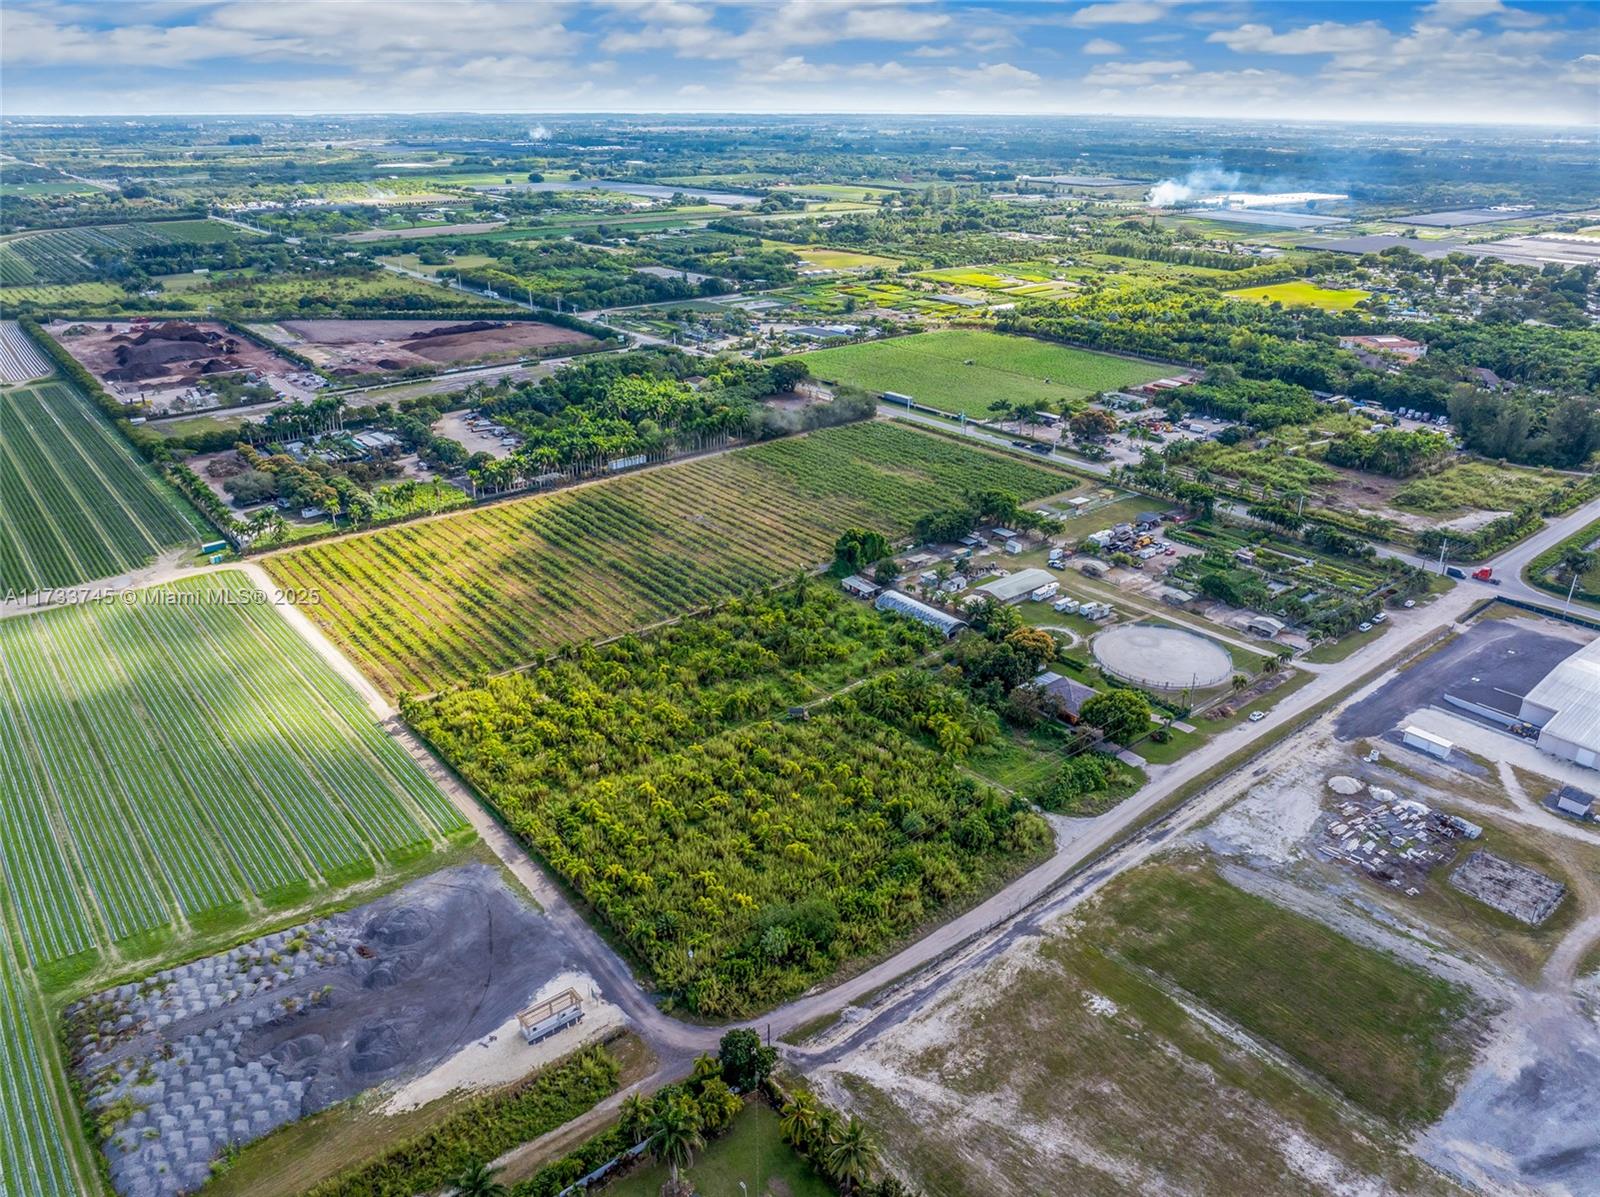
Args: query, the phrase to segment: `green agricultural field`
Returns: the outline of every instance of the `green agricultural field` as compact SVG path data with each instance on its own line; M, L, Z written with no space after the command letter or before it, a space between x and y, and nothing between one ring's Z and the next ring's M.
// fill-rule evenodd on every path
M1172 369L1029 338L974 330L945 330L815 351L800 356L817 377L878 392L889 391L909 395L920 404L977 418L990 418L992 402L1036 403L1055 408L1078 401L1095 392L1129 386L1163 377Z
M136 457L128 444L63 381L48 381L24 387L0 389L0 497L6 516L0 523L0 590L24 591L69 585L121 574L144 565L163 549L208 537L203 523L182 498Z
M1426 1125L1444 1112L1470 1057L1479 1014L1469 993L1387 955L1347 940L1326 926L1233 887L1208 869L1197 867L1148 868L1114 881L1094 913L1089 938L1115 957L1152 971L1323 1077L1355 1104L1404 1128Z
M984 890L1050 842L1047 827L1023 802L975 784L959 764L988 721L960 692L911 667L941 643L937 632L849 601L830 582L809 580L643 636L635 636L402 708L408 720L587 901L646 968L655 986L703 1017L736 1017L779 1002L929 919L957 896ZM791 705L813 703L807 720L783 718Z
M1355 289L1327 289L1303 280L1285 282L1225 292L1230 297L1268 303L1277 302L1286 307L1307 306L1333 312L1350 310L1358 303L1371 297L1369 292Z
M416 272L437 275L459 269L472 269L492 265L495 259L487 255L479 254L458 254L447 264L424 264L416 253L409 254L391 255L380 258L383 262Z
M102 282L86 282L70 284L37 284L0 287L0 310L13 310L21 304L32 304L43 307L93 306L106 304L125 298L127 294L121 287Z
M270 556L265 565L285 585L318 587L324 600L310 615L388 691L428 692L456 680L523 663L539 653L673 617L827 562L839 532L856 525L902 537L919 515L946 505L965 488L999 487L1028 502L1071 488L1072 479L1042 466L948 441L896 424L869 422L787 439L543 497L533 498Z
M901 266L901 259L880 255L831 248L813 245L796 245L780 241L764 240L761 248L768 250L780 250L792 253L799 257L804 264L818 269L848 271L882 268L891 269Z
M7 286L39 282L80 282L93 280L100 271L88 258L89 253L120 253L144 245L225 243L252 235L235 226L211 220L178 220L131 224L79 227L31 232L9 237L0 243L0 283Z
M22 966L4 921L0 919L0 1145L0 1191L40 1197L74 1197L85 1192L74 1168L74 1150L65 1129L74 1118L63 1111L55 1064L43 1034L43 1018L30 1017L29 996L22 979ZM25 1179L28 1187L9 1188L10 1183ZM0 884L0 897L5 895L5 886Z
M164 588L129 592L131 602L85 604L0 620L0 850L27 959L65 975L80 972L103 953L132 962L178 936L249 922L261 912L423 855L462 831L465 823L405 752L381 730L359 697L265 601L226 602L250 588L245 574L227 571Z
M233 278L188 292L188 298L197 303L213 304L228 314L247 320L288 313L307 314L308 305L360 316L362 306L389 301L413 302L424 295L433 309L494 307L501 302L406 276L380 271L365 275L348 275L319 278Z

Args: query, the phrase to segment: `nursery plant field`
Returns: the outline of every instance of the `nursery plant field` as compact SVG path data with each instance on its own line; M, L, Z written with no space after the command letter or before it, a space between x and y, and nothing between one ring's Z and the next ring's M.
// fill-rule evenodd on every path
M203 537L203 525L183 499L135 456L130 446L63 381L48 381L25 387L0 389L0 502L6 517L0 521L0 590L25 592L116 575L144 565L162 549Z
M227 925L273 903L302 899L316 888L371 875L386 863L422 855L464 827L460 817L407 755L376 724L357 695L288 626L274 607L250 593L245 575L229 571L158 589L129 592L114 603L84 604L0 621L0 858L28 957L37 966L167 927ZM122 950L137 956L147 939Z
M993 402L1042 404L1054 408L1083 399L1092 393L1148 382L1171 373L1173 369L1028 338L976 330L951 329L820 350L800 356L818 377L879 392L888 391L908 395L921 405L987 419Z
M251 235L235 226L208 220L181 220L117 225L91 226L26 233L0 242L0 284L71 283L93 280L98 272L94 258L124 256L129 250L146 245L227 242Z
M1287 307L1308 306L1332 312L1350 310L1358 303L1371 297L1369 292L1357 289L1328 289L1304 280L1290 281L1226 292L1230 297L1266 303L1277 302Z
M1069 478L1052 470L880 421L817 432L566 491L369 533L268 557L266 567L283 585L319 588L324 601L308 613L389 692L432 692L452 681L507 668L559 647L626 631L697 609L825 563L840 532L853 525L902 536L920 514L947 506L964 488L997 487L1026 502L1068 489Z
M4 923L0 919L0 1192L55 1197L73 1197L82 1191L75 1181L62 1119L54 1102L50 1080L52 1069L30 1019L20 965Z

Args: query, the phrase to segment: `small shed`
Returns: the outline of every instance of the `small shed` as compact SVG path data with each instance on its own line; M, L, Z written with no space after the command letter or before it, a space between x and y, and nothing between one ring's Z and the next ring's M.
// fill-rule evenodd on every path
M877 584L862 576L852 574L841 581L841 588L847 593L855 597L869 600L877 596L881 589Z
M1268 639L1272 639L1284 631L1286 626L1283 621L1264 615L1256 615L1246 622L1246 628L1251 634Z
M575 989L570 988L518 1012L517 1018L522 1036L527 1043L535 1044L581 1021L584 1016L581 997Z
M1552 795L1554 808L1560 813L1579 819L1590 819L1593 815L1595 797L1568 784Z
M1402 742L1408 746L1419 749L1441 759L1447 759L1453 748L1452 742L1415 726L1407 726L1402 732Z

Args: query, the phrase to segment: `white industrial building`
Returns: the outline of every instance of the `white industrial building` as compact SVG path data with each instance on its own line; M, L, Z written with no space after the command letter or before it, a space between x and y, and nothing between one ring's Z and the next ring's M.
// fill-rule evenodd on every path
M1551 754L1591 768L1600 768L1600 638L1561 661L1523 698L1519 713L1520 720L1539 728L1538 746Z
M1038 568L1026 568L976 587L977 593L991 596L1002 603L1016 601L1057 580L1049 571Z

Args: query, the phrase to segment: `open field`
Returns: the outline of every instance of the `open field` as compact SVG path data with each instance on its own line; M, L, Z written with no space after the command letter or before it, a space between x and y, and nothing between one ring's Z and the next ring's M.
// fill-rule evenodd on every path
M1393 496L1394 505L1399 508L1433 514L1453 513L1467 511L1514 511L1523 506L1542 503L1557 494L1573 480L1569 476L1551 471L1539 471L1523 467L1476 461L1457 461L1438 472L1407 481Z
M6 516L0 523L0 589L26 592L117 575L143 565L164 548L205 537L204 525L182 498L136 458L130 446L63 381L48 381L31 386L0 389L0 497Z
M1472 1010L1468 993L1345 938L1322 925L1239 890L1206 869L1174 866L1146 871L1115 882L1096 911L1097 939L1110 954L1161 976L1320 1075L1356 1104L1403 1127L1423 1125L1443 1114L1469 1053L1469 1038L1459 1032Z
M135 601L70 607L1 621L0 763L5 771L0 853L28 957L38 967L140 936L122 955L142 956L172 928L223 926L246 919L263 904L303 899L315 887L370 876L387 863L422 855L462 827L462 820L403 751L375 725L358 696L265 603L243 599L244 575L220 574L165 588L132 592Z
M1327 289L1306 281L1297 280L1224 292L1230 297L1266 303L1277 302L1286 307L1309 306L1332 312L1346 311L1370 297L1370 292L1353 289Z
M900 259L886 256L814 245L797 245L782 241L764 240L761 247L766 250L779 250L792 253L800 258L804 266L827 270L850 271L880 268L892 269L902 264Z
M594 337L561 326L532 321L498 322L484 321L463 322L388 320L287 320L274 325L257 326L257 331L299 352L333 375L361 375L403 370L413 366L441 367L533 355L562 348L576 349L596 344Z
M513 666L554 648L612 634L684 613L826 562L838 533L854 525L902 536L917 516L945 505L967 487L997 486L1028 502L1070 488L1068 477L1020 460L955 444L899 425L872 421L652 470L646 473L270 556L265 565L285 585L320 587L324 603L309 614L389 691L432 691L447 682Z
M931 1006L823 1069L816 1079L823 1091L879 1129L893 1163L927 1191L946 1197L978 1197L1001 1192L1052 1192L1108 1197L1131 1192L1233 1193L1248 1176L1247 1191L1298 1194L1399 1193L1444 1195L1461 1191L1408 1154L1404 1135L1353 1109L1281 1053L1281 1046L1241 1030L1237 1017L1100 942L1102 932L1122 939L1146 929L1091 913L1088 928L1056 923L1008 948L1005 956L952 987ZM1319 928L1318 945L1341 944L1360 969L1349 993L1328 1004L1295 1005L1294 1014L1312 1024L1352 1022L1351 1005L1375 1015L1389 995L1366 988L1366 971L1388 959ZM1262 903L1267 935L1298 917ZM1164 883L1172 870L1152 867L1129 876L1135 886ZM1288 957L1269 960L1269 978L1282 981L1301 961ZM1242 932L1247 945L1263 932L1230 924L1218 934ZM1402 969L1407 985L1431 986L1423 974ZM1283 1001L1309 995L1291 977ZM1394 1035L1395 1064L1404 1064L1406 1046ZM1319 978L1334 961L1315 958ZM1156 932L1169 916L1156 911Z
M867 389L907 394L920 404L979 418L991 417L990 404L997 401L1016 404L1033 402L1055 407L1076 402L1096 392L1153 380L1173 371L1159 366L1017 336L970 330L946 330L816 351L800 356L818 377Z

